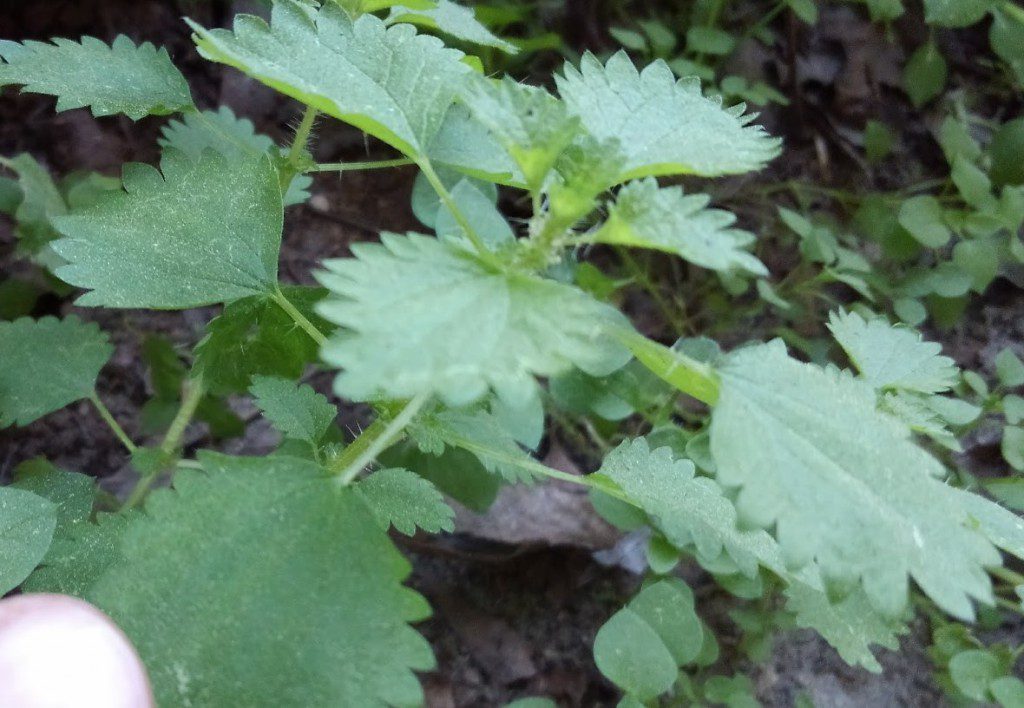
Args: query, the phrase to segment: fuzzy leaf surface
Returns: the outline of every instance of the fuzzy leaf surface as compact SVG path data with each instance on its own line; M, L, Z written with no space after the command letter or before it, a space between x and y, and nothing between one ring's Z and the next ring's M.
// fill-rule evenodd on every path
M524 402L534 391L533 375L549 376L574 366L596 375L607 374L626 363L630 355L607 335L610 328L621 324L621 314L570 286L522 274L492 271L458 245L419 235L383 234L381 244L358 244L353 247L354 258L327 261L318 278L334 294L317 309L326 319L345 328L325 346L322 355L327 362L343 369L334 386L339 395L361 401L378 395L398 400L429 391L453 406L469 404L483 397L491 388L509 402Z
M737 515L732 503L712 479L696 476L693 463L684 459L675 459L670 448L651 449L644 437L622 443L605 458L600 473L613 480L629 498L653 518L656 525L675 546L684 547L693 544L701 558L715 559L725 551L743 573L749 576L756 575L759 563L781 575L787 574L781 556L772 538L764 531L741 531L737 525Z
M0 597L19 585L32 571L44 556L51 543L57 519L57 506L52 502L29 491L9 487L0 487Z
M847 354L860 373L862 378L877 389L902 389L926 394L946 391L956 383L959 372L955 363L951 358L941 355L941 344L924 341L919 333L907 327L891 325L881 318L866 320L858 314L838 311L830 314L828 326L834 337Z
M17 174L17 186L20 191L19 199L14 215L16 223L15 234L19 241L19 248L30 254L36 254L59 235L52 225L52 218L67 213L68 206L49 173L34 157L27 153L22 153L8 160L4 163Z
M126 531L122 545L123 557L96 584L87 597L112 617L131 638L148 669L158 703L170 705L410 705L422 703L422 692L413 672L434 666L430 646L407 625L430 614L422 597L400 584L411 570L355 492L321 475L314 464L293 458L234 458L206 453L200 460L209 473L184 471L175 476L175 490L155 493L148 502L146 515L137 517Z
M964 27L975 23L982 19L987 12L997 7L1000 3L995 0L924 0L925 12L925 20L929 24L947 27Z
M83 598L106 570L122 559L121 539L135 512L113 514L99 514L96 523L80 522L64 528L54 539L50 548L40 565L24 583L22 589L27 592L43 592L67 594Z
M308 385L298 384L292 380L274 377L255 376L250 391L256 397L256 402L266 418L287 437L305 441L315 446L319 444L337 415L337 409L323 395L318 393Z
M353 488L361 496L381 527L385 531L391 526L401 533L412 537L418 527L429 533L454 530L454 513L436 487L426 479L400 467L380 470L361 480Z
M26 92L49 94L57 97L56 111L60 111L89 106L96 117L123 113L135 121L149 114L164 115L180 111L193 105L187 82L171 61L165 49L158 49L148 42L137 46L126 36L120 34L110 46L93 37L83 37L81 43L61 38L53 39L52 43L29 41L20 44L9 41L0 41L0 87L8 85L23 85Z
M509 54L517 53L517 48L508 42L499 38L476 19L473 9L448 0L439 0L423 8L410 7L403 3L391 8L385 23L406 22L437 30L456 39L483 46L493 47Z
M73 315L63 320L47 317L37 320L23 318L10 322L0 322L0 405L0 428L14 424L24 426L51 412L90 395L94 388L97 375L113 353L113 349L104 333L95 324L83 322Z
M619 51L604 65L590 53L584 55L579 70L567 64L562 76L556 77L559 92L573 114L579 116L586 130L598 140L618 140L627 157L620 179L673 174L693 174L708 176L742 173L759 169L778 153L779 141L768 136L761 127L749 125L755 116L743 114L744 105L724 109L719 101L702 95L699 82L678 80L665 62L659 60L638 71L625 52Z
M329 3L318 11L295 0L274 2L270 25L253 15L237 15L233 31L205 29L191 22L201 54L209 60L231 65L272 88L353 125L413 157L425 155L452 104L458 85L472 69L461 61L462 53L445 47L437 38L417 34L413 25L399 24L389 28L379 18L366 14L353 21L336 5Z
M789 564L795 568L816 562L825 579L848 584L860 581L871 604L886 616L897 617L906 604L908 575L943 609L961 618L973 618L972 598L992 602L991 583L984 569L1002 562L994 543L1018 554L1024 550L1018 525L1009 523L999 507L945 485L943 465L909 440L909 430L895 419L876 410L877 394L868 383L836 370L827 370L789 358L781 342L744 348L730 355L719 369L722 389L710 423L711 449L722 485L740 488L736 509L747 523L773 528ZM991 509L992 516L980 525L967 503L976 499L980 509Z
M262 296L252 296L227 304L219 316L209 322L204 339L195 347L195 369L202 373L204 384L215 393L240 393L248 390L253 376L261 375L295 379L301 376L306 366L317 359L318 346L272 299ZM291 286L281 288L284 294L301 313L322 331L329 331L329 324L313 313L314 305L325 297L326 292L323 288Z
M675 186L660 189L654 177L628 183L619 192L605 224L599 229L594 238L599 242L654 249L671 253L702 267L720 271L742 271L761 276L767 275L767 268L754 256L744 249L754 241L754 234L734 228L735 216L726 211L706 208L710 198L706 195L684 195L682 188Z
M184 153L193 160L199 160L204 150L210 149L229 159L239 159L253 153L265 153L275 145L268 136L256 132L253 123L248 119L236 117L233 111L227 106L220 106L217 111L189 112L179 119L173 120L163 127L158 143L165 149L172 148Z
M37 458L20 464L15 470L15 482L12 487L29 491L55 504L57 517L54 537L59 537L73 525L87 520L91 513L97 489L95 479L86 475L57 468L45 458Z
M124 192L113 192L95 205L54 221L64 237L53 244L54 250L69 262L56 272L66 282L90 290L77 300L79 305L163 309L186 309L268 292L275 288L283 219L282 197L276 170L266 155L231 161L209 150L195 162L179 151L165 151L160 172L146 164L129 164L124 172Z
M903 623L880 615L872 606L862 590L858 589L834 604L825 592L810 587L801 583L795 583L786 588L787 609L796 615L796 623L800 627L813 629L823 636L838 652L844 661L852 665L859 665L872 672L879 673L882 669L871 648L874 644L894 650L899 648L898 636L908 631Z

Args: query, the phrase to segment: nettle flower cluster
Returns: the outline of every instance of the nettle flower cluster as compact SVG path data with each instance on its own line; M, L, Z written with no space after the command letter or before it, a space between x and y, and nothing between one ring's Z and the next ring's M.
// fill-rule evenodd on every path
M432 650L411 625L431 612L423 598L401 584L411 569L387 534L453 529L445 494L479 510L488 507L498 485L553 478L589 487L597 510L622 526L648 525L658 561L644 590L601 629L594 650L598 665L637 705L679 686L680 668L713 662L713 641L684 584L666 575L681 555L691 555L727 587L780 587L800 625L817 628L849 660L877 670L870 644L894 646L907 621L910 581L941 610L964 620L995 599L987 569L1001 566L1000 549L1024 558L1024 523L995 503L947 484L945 467L914 440L922 419L944 431L977 414L946 394L960 377L953 363L913 331L858 314L835 312L829 327L856 370L799 362L777 341L723 353L711 346L662 346L637 332L573 257L588 243L661 251L733 279L764 279L768 270L749 250L754 235L733 227L734 217L657 177L738 174L761 168L780 148L739 106L726 108L658 61L639 71L622 52L603 62L589 54L554 78L557 92L481 75L473 58L416 29L416 23L464 41L513 50L454 3L314 2L275 0L270 21L239 14L231 30L191 26L201 56L235 68L307 107L292 146L279 147L229 110L200 111L165 51L127 41L0 42L0 83L58 96L57 110L90 106L95 115L179 115L163 129L161 165L126 164L120 181L96 177L72 200L39 185L45 176L27 155L3 159L24 191L22 252L82 293L80 307L179 309L224 304L169 386L182 397L157 445L136 445L112 419L94 385L113 349L102 330L73 316L0 322L0 425L25 425L79 399L90 399L130 452L141 481L119 511L104 512L91 481L38 460L22 467L14 484L0 488L0 590L57 591L85 597L113 617L134 641L150 672L158 700L169 705L415 705L424 700L415 672L432 668ZM315 274L322 287L285 286L277 281L284 209L305 200L312 172L393 165L419 168L413 204L428 233L381 234L379 242L354 244L351 258L327 260ZM623 441L595 474L576 476L550 469L531 456L543 433L545 401L558 391L595 396L613 383L659 405L659 439ZM247 392L286 440L267 457L233 457L206 450L182 460L182 432L210 399ZM318 117L349 123L401 153L381 164L316 164L305 145ZM310 365L335 369L338 398L372 405L378 418L344 445L334 404L298 381ZM496 207L497 184L520 191L533 201L529 223L509 222ZM710 410L700 427L681 428L670 413L680 393L702 401ZM155 481L171 473L171 488L148 493Z

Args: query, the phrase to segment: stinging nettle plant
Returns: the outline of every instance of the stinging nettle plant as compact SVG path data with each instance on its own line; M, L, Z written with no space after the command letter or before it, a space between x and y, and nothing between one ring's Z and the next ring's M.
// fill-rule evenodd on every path
M725 107L657 61L639 71L623 52L603 62L589 54L554 78L557 92L480 74L475 61L414 25L465 41L513 51L453 2L275 2L270 21L240 14L229 31L190 24L201 56L239 70L306 106L292 145L279 147L229 110L200 111L166 52L127 41L0 42L0 83L57 96L57 110L89 106L95 115L177 115L163 129L161 165L127 164L120 180L49 211L23 251L81 293L82 307L174 309L224 305L190 355L179 406L157 446L136 446L103 405L94 382L113 350L101 329L73 316L0 322L0 425L25 425L77 400L89 399L128 449L141 480L118 511L104 512L90 479L37 460L21 466L13 484L0 488L0 590L72 592L113 616L138 647L160 702L169 705L417 705L424 699L414 672L433 667L431 648L411 626L431 612L423 598L402 584L411 569L387 534L451 531L453 515L444 495L484 510L498 486L552 478L588 487L598 511L620 526L651 529L651 582L601 629L594 646L597 665L637 706L679 686L680 668L713 663L709 630L696 615L690 589L667 575L681 554L692 556L727 587L779 587L798 625L816 628L850 662L878 671L871 645L895 647L909 617L911 585L951 617L970 621L977 603L995 603L989 570L1002 566L1000 550L1024 558L1024 522L1000 506L947 482L948 470L922 444L978 415L948 393L961 377L953 362L911 330L853 313L835 312L828 326L854 368L808 364L790 356L781 342L749 344L730 353L684 341L670 348L645 337L583 277L575 255L590 244L658 250L731 278L762 279L768 270L749 249L755 239L703 196L659 184L657 177L736 175L762 168L781 148L740 106ZM305 201L311 173L416 165L415 212L432 233L381 234L379 242L355 244L350 257L323 262L315 288L280 284L277 269L285 207ZM529 453L541 442L545 400L611 380L639 396L692 397L711 411L684 448L659 444L659 435L623 441L594 474L576 476L548 468ZM277 452L258 459L204 451L182 460L183 431L207 398L246 391L286 440ZM347 122L398 151L401 156L378 163L317 164L306 147L317 118ZM299 381L309 364L335 369L338 398L372 405L377 417L354 440L340 444L334 404ZM523 192L534 207L528 222L509 222L496 208L496 184ZM29 157L1 158L30 201L40 179ZM171 489L152 491L156 481L173 472Z

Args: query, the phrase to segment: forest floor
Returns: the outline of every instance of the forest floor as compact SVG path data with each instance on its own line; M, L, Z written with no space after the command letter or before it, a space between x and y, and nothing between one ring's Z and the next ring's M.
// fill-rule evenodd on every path
M398 539L415 564L412 582L430 600L436 615L420 627L435 649L439 668L423 678L430 707L495 706L525 695L548 695L567 706L615 705L617 694L595 669L590 651L597 628L637 589L642 552L637 538L622 538L593 514L585 495L554 484L504 490L493 511L482 517L460 510L458 532L447 537ZM902 102L887 100L899 49L880 41L877 30L847 8L835 23L822 22L799 44L806 80L801 104L767 111L763 119L770 131L787 134L787 153L765 173L730 182L726 190L737 196L760 184L801 177L846 190L864 188L865 180L829 141L867 115L884 114L894 123L911 121ZM282 144L299 114L298 106L232 70L204 62L196 54L180 16L186 13L206 25L223 25L231 9L246 9L246 3L179 3L168 0L48 0L1 11L0 36L18 40L89 34L107 40L120 33L166 46L188 78L200 108L225 104ZM726 615L726 597L696 570L688 576L733 668L753 673L759 696L766 705L787 706L803 691L820 706L936 706L944 700L931 679L920 626L903 639L901 652L882 651L880 675L847 666L825 642L809 631L793 631L778 638L765 661L754 665L739 652L740 633ZM282 280L307 284L321 259L346 255L352 242L371 239L381 230L404 231L418 227L409 205L413 169L317 176L310 201L287 212L281 267ZM54 114L52 99L6 91L0 97L0 155L30 152L56 176L81 168L115 174L125 161L157 161L156 139L165 119L92 118L85 109ZM76 308L66 299L41 299L34 315L76 313L103 326L117 344L116 354L101 376L98 389L131 435L144 439L133 415L153 392L139 353L144 334L161 333L177 343L197 342L214 309L164 313ZM84 403L46 417L26 428L0 431L0 480L22 461L44 454L61 467L97 476L109 491L120 493L135 478L125 454L109 430ZM1000 280L975 301L957 329L934 333L960 365L990 373L995 354L1005 346L1024 348L1024 299L1014 286ZM322 122L313 148L319 160L367 159L362 135L338 123ZM540 451L548 465L572 471L591 463L578 441L553 428ZM233 454L261 454L278 442L271 429L255 419L244 435L220 445ZM981 430L968 454L981 467L998 459L998 438ZM0 221L0 270L15 271L11 224ZM936 150L922 138L925 127L903 131L908 151ZM209 444L202 424L190 428L189 445ZM742 216L745 227L758 232L757 208ZM758 55L749 59L758 71L778 58ZM329 394L330 376L318 375L310 383ZM916 154L918 164L934 164L940 155ZM254 411L238 401L235 412L254 419ZM872 175L876 187L901 175ZM826 135L825 154L812 136ZM352 411L349 425L358 426L359 411Z

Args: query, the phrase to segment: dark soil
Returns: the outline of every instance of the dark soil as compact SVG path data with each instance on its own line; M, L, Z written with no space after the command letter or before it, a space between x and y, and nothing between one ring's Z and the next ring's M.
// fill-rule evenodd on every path
M429 598L436 616L419 627L434 646L439 668L423 677L430 706L496 706L523 695L549 695L565 706L615 706L617 694L595 669L590 651L596 630L636 588L640 578L622 566L597 563L591 551L614 540L597 533L591 511L569 505L561 513L592 537L539 527L534 537L504 542L501 521L489 518L465 525L476 530L441 538L398 539L414 563L413 584ZM770 130L788 136L787 155L763 175L730 181L717 188L725 200L755 184L803 176L846 188L882 188L921 177L941 159L923 132L913 127L904 101L893 98L899 44L889 45L855 11L845 6L828 10L837 18L799 43L799 57L788 56L784 46L776 54L740 56L737 72L773 79L800 95L791 108L764 116ZM206 25L220 25L249 4L160 0L52 0L29 3L0 2L0 36L20 40L89 34L108 40L120 33L166 46L187 76L200 107L227 104L259 129L284 144L299 113L298 105L233 72L199 59L180 17L187 14ZM738 652L739 632L724 615L725 597L698 574L692 578L732 668L752 671L763 702L788 707L804 691L820 706L936 706L943 700L930 679L921 626L903 640L903 652L881 652L885 673L877 676L846 666L822 640L808 631L782 636L768 660L753 668ZM289 210L279 271L284 281L307 283L321 259L346 255L351 242L374 239L379 231L417 228L408 203L414 172L399 170L317 176L310 203ZM165 119L92 118L84 109L55 115L52 99L5 90L0 98L0 155L30 152L56 175L87 168L115 175L124 161L157 161L156 137ZM102 374L97 389L134 438L143 440L134 418L152 391L139 352L145 334L159 333L182 345L195 344L215 309L167 313L76 308L69 298L46 297L33 315L74 313L98 323L112 336L117 352ZM119 494L135 479L122 448L88 405L83 403L50 415L26 428L0 431L0 481L21 461L43 454L60 466L94 475ZM1002 281L972 305L961 327L940 335L961 364L990 373L993 357L1005 345L1024 353L1024 302L1018 289ZM881 173L867 172L851 155L851 136L869 115L907 126L902 145L912 156ZM391 156L379 147L367 147L359 132L326 120L318 129L315 155L324 161ZM258 421L223 449L244 455L266 452L277 442L272 431ZM14 273L13 240L8 223L0 223L0 270ZM554 435L545 443L548 454L586 461L588 453ZM569 22L582 46L601 41L599 21ZM979 436L974 465L991 464L993 439ZM630 308L653 328L664 327L643 301ZM748 227L765 218L760 207L737 205ZM193 446L210 445L204 425L191 427L188 442ZM620 541L621 556L635 564L637 552ZM948 53L968 57L972 47L953 44ZM312 382L327 393L330 376L318 375ZM570 12L588 12L585 4L569 2ZM245 417L252 411L240 400L236 410ZM355 422L360 411L344 411ZM556 11L551 22L566 21Z

